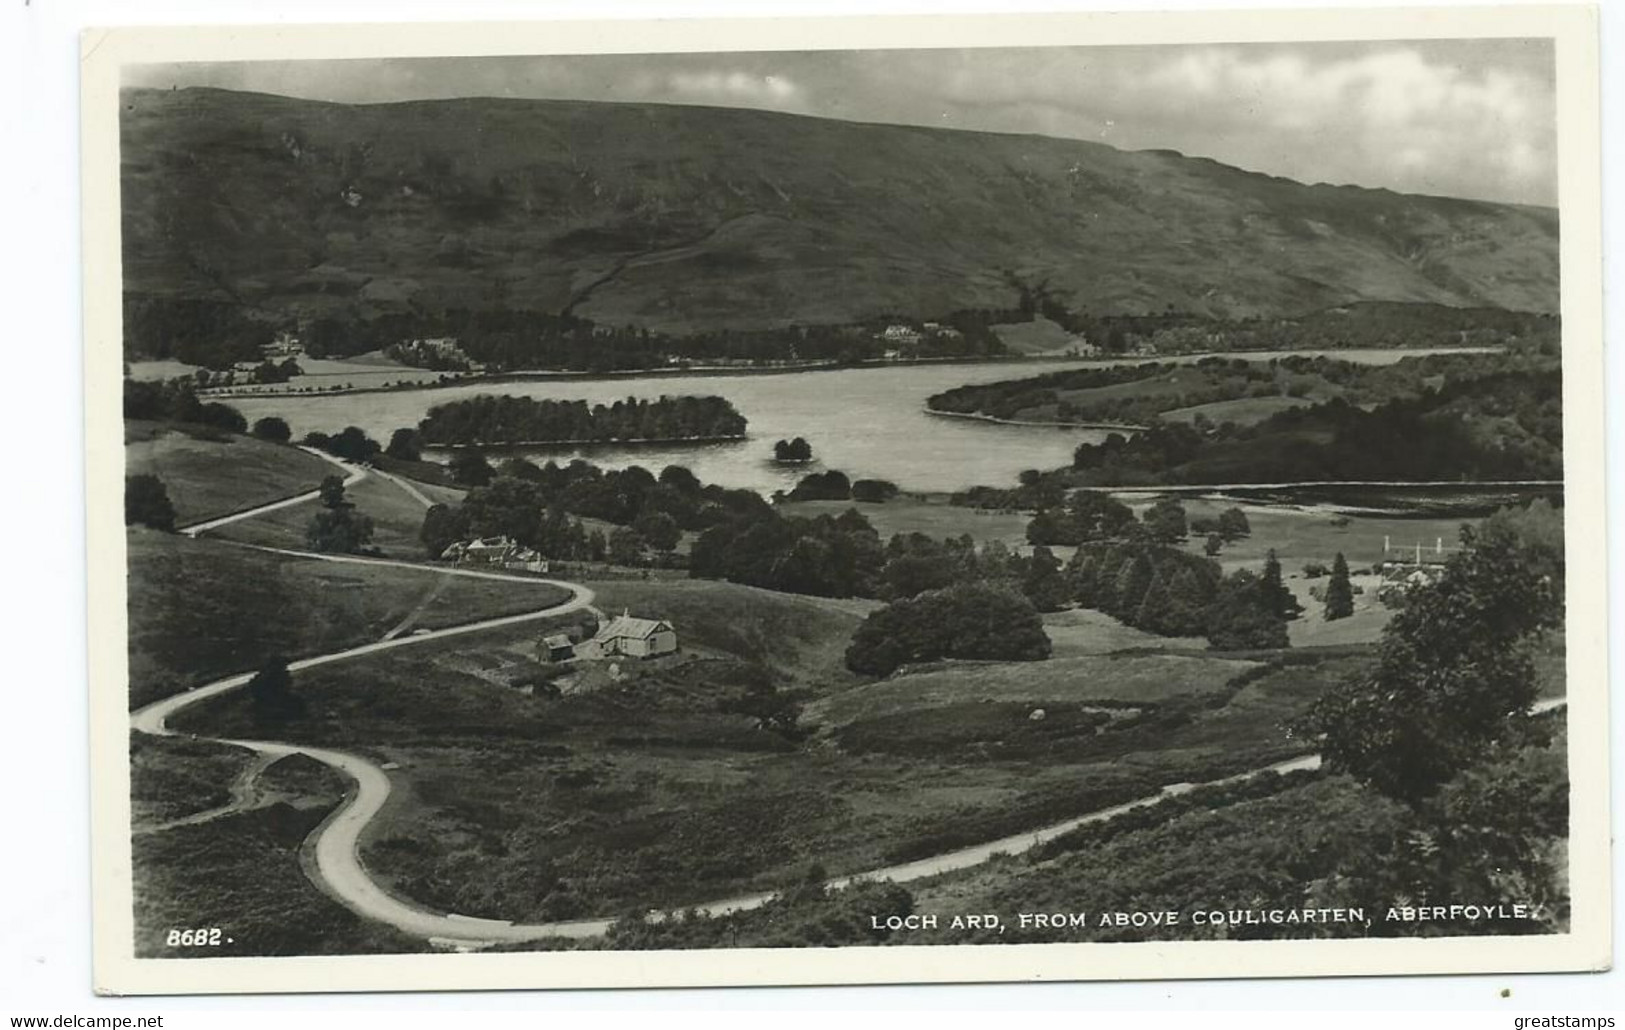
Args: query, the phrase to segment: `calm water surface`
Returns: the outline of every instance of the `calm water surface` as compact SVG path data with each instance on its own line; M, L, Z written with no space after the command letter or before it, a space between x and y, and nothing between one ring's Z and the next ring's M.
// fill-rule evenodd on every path
M273 413L287 419L297 438L310 431L335 432L353 424L383 443L396 428L418 424L430 407L486 393L610 403L622 398L685 394L725 396L749 420L749 437L743 441L698 445L609 445L504 451L563 462L579 456L605 467L685 465L704 481L768 492L789 488L810 470L839 469L853 478L888 478L908 490L953 491L979 484L1010 486L1023 469L1065 466L1079 442L1103 440L1103 431L1001 425L928 415L922 410L928 397L956 386L1028 377L1057 369L1107 363L1071 361L990 364L901 366L762 375L647 376L586 380L513 381L443 388L329 396L241 397L229 399L250 421ZM1385 364L1436 351L1250 352L1233 356L1262 361L1289 353L1324 354L1367 364ZM816 459L812 466L778 466L770 460L774 441L800 435L811 443Z

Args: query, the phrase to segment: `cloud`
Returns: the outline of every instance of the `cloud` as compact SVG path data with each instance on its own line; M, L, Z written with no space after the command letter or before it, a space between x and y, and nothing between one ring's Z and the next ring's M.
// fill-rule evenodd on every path
M488 95L739 106L846 119L1052 135L1103 141L1128 149L1167 148L1301 181L1352 184L1484 199L1553 204L1556 195L1554 53L1549 40L1436 40L1380 42L960 49L387 60L169 66L135 73L143 84L199 83L345 101Z
M799 111L805 108L804 91L789 76L736 68L714 68L706 70L673 72L666 80L674 101L756 107L786 111Z

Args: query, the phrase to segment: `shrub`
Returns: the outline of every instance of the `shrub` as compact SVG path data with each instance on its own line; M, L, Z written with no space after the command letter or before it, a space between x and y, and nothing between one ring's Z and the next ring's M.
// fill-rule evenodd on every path
M175 511L163 483L157 476L148 474L126 476L125 507L125 525L138 524L168 532L174 530Z
M257 420L253 425L252 433L255 437L273 442L286 443L291 440L291 430L287 422L278 416L268 416Z

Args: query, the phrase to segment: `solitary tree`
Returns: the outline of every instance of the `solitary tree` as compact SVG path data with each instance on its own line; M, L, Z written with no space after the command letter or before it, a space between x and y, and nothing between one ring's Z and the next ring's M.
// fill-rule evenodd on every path
M1344 555L1339 551L1335 557L1325 597L1325 617L1327 621L1350 617L1353 613L1354 607L1352 587L1349 575L1349 569Z
M253 425L251 434L259 438L275 442L286 443L291 439L291 429L285 420L276 416L269 416L258 419Z
M323 509L317 512L306 526L306 543L310 549L321 552L359 553L370 544L374 528L372 518L358 511L345 498L343 480L336 475L324 478L319 490Z
M126 477L125 507L126 511L126 525L138 524L168 532L173 531L176 514L163 483L157 476L150 474L138 474Z
M319 498L323 506L330 509L334 509L348 505L345 496L345 487L343 478L337 475L329 475L324 478L319 486Z
M1260 585L1261 597L1268 608L1280 619L1289 620L1297 618L1303 610L1292 591L1284 585L1281 565L1274 549L1269 549L1261 577Z
M1227 542L1250 535L1250 525L1244 512L1239 507L1232 507L1222 511L1218 517L1219 532Z
M1152 539L1161 543L1173 544L1184 540L1188 532L1186 514L1183 506L1176 498L1164 498L1151 506L1142 517L1142 522Z
M1210 557L1216 556L1222 551L1224 544L1223 538L1217 533L1209 533L1204 544L1204 553Z
M302 699L292 691L292 679L286 661L279 657L273 657L266 662L247 684L247 690L255 710L260 717L274 721L282 721L304 714L304 705Z

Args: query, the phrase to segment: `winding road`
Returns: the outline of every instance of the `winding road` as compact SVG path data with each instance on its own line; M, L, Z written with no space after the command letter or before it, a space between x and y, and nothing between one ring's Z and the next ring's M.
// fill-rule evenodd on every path
M259 769L286 755L304 755L345 774L356 786L308 839L320 887L361 916L382 922L441 947L467 949L553 937L588 938L605 935L615 918L539 923L517 923L433 911L386 892L368 873L359 855L360 835L390 797L391 785L386 771L368 759L342 751L283 742L190 735L196 739L254 751ZM1101 821L1200 787L1234 782L1267 772L1282 773L1319 768L1321 757L1312 753L1206 783L1169 785L1157 793L987 843L826 881L835 890L861 880L905 882L977 866L1000 854L1019 854L1080 826ZM257 547L261 551L330 562L397 566L437 575L507 580L522 586L544 584L570 592L567 600L525 613L485 619L408 636L392 635L378 641L288 663L291 671L307 669L452 637L535 621L591 607L595 596L589 588L564 581L425 565L397 560ZM179 736L168 721L185 708L246 685L255 673L244 671L160 700L131 713L131 729L154 736ZM318 498L317 490L183 528L181 532L192 537L227 524ZM770 891L742 895L683 909L712 917L761 907L778 893ZM231 804L150 829L207 821L241 807L240 797ZM366 477L368 471L306 448L347 470L347 485ZM394 476L379 473L427 505L429 499ZM1564 698L1537 703L1536 712L1563 706ZM651 920L670 918L676 913L650 912Z

